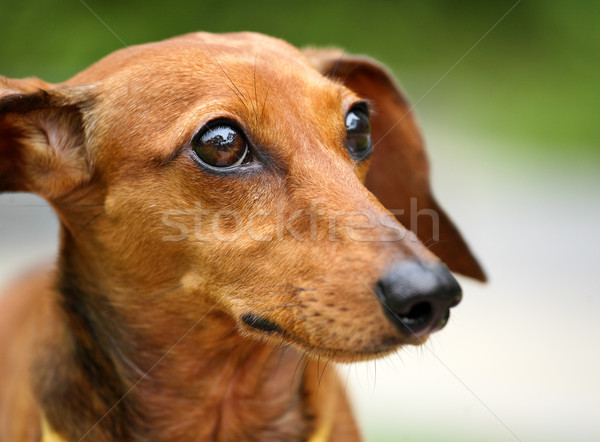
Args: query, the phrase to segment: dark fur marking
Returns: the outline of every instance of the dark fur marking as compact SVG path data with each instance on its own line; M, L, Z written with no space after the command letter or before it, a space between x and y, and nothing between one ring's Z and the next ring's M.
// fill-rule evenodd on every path
M61 260L61 271L59 275L58 285L61 307L65 315L68 326L67 342L60 343L52 357L52 368L38 373L39 397L47 418L55 430L62 434L69 440L78 440L114 405L114 409L104 417L102 425L95 428L89 435L91 440L108 436L114 440L132 440L131 429L138 420L135 406L128 397L122 399L127 389L125 382L118 373L125 373L126 361L120 360L121 352L118 346L124 331L113 311L112 320L102 315L108 301L105 296L87 293L82 290L79 278L73 273L68 245Z

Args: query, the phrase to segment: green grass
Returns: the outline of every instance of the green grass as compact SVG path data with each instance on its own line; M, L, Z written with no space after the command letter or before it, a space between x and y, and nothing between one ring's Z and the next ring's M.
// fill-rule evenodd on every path
M525 0L515 7L433 90L429 90L497 21L514 4L514 0L490 2L437 0L411 1L308 0L296 3L257 1L132 1L128 2L85 0L94 14L80 1L47 2L40 0L6 1L0 5L4 25L0 29L0 74L14 77L36 75L50 81L64 80L106 54L122 46L160 39L195 30L221 31L252 30L281 37L296 45L339 46L353 52L370 54L388 64L400 79L413 101L421 100L417 109L423 120L439 121L506 142L507 154L520 154L510 148L518 140L540 154L561 157L574 154L596 159L600 157L600 126L597 121L600 65L600 4L596 1Z

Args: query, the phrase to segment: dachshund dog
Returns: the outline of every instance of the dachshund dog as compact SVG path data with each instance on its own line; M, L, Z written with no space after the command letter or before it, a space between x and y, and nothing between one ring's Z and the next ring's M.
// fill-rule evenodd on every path
M16 79L0 78L0 192L34 192L47 200L60 220L60 249L55 267L38 269L16 284L0 299L0 439L4 441L283 441L356 441L361 436L332 362L351 362L381 357L405 345L418 345L447 322L450 308L460 302L461 290L450 270L482 280L485 275L458 232L431 194L427 159L420 134L408 103L388 70L375 61L336 50L297 49L280 40L253 33L213 34L197 33L117 51L62 84L50 84L36 78Z

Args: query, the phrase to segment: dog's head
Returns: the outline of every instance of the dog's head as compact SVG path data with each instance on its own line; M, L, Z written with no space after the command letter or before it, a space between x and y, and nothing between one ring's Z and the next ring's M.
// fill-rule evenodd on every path
M482 280L485 276L456 229L431 195L424 145L408 103L386 69L369 58L349 56L336 50L299 50L279 40L255 34L243 33L226 35L192 34L158 43L124 49L110 55L62 85L52 85L36 80L0 80L0 191L32 191L45 197L55 207L63 226L63 260L87 288L125 317L192 322L208 312L229 318L243 335L293 344L310 353L341 360L378 356L407 343L418 343L445 324L450 308L460 300L460 288L447 268Z

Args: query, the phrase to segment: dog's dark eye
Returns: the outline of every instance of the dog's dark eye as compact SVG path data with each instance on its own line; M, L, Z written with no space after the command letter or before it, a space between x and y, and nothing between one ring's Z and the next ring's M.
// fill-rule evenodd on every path
M370 155L372 146L371 133L371 127L368 113L366 109L361 106L352 108L348 113L345 119L347 135L347 147L351 156L357 161L361 161L365 159Z
M201 130L192 140L192 148L200 160L210 166L220 168L233 167L248 161L248 145L245 138L239 130L226 124L213 125Z

